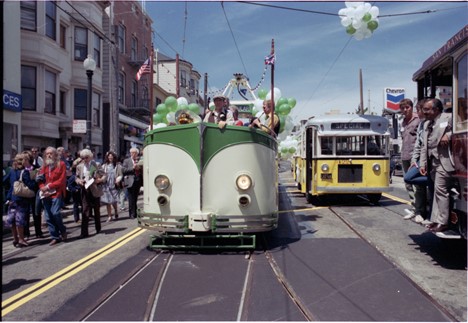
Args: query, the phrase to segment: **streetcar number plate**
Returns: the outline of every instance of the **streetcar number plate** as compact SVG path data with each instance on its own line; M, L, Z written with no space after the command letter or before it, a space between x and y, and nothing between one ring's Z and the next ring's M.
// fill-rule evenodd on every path
M327 173L325 174L321 174L321 179L324 180L330 180L332 179L332 175L331 173Z

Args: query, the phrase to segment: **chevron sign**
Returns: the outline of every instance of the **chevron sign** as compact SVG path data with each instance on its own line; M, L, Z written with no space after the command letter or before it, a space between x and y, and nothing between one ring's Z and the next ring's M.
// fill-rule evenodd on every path
M399 102L403 99L405 98L405 89L403 88L385 88L384 91L384 95L385 105L384 109L388 112L394 113L398 113L399 111Z

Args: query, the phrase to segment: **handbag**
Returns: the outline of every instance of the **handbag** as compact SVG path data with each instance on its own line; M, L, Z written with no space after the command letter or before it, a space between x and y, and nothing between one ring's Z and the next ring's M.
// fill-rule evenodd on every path
M103 189L101 184L92 183L89 188L93 197L98 198L99 198L104 194Z
M19 180L15 181L13 185L13 195L20 197L26 198L30 198L34 197L36 193L28 187L24 183L22 180L22 177L24 170L22 170L20 176Z

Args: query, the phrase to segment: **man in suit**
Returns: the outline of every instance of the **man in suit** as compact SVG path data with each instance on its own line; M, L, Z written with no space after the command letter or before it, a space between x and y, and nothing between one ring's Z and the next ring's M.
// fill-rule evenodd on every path
M425 176L429 172L434 184L434 195L433 199L431 220L432 224L428 225L429 230L436 232L441 232L447 230L449 217L449 208L450 198L449 193L452 186L452 182L454 167L450 159L449 152L450 141L452 133L452 117L451 113L443 113L443 106L441 101L437 99L428 99L423 106L423 112L427 121L424 127L424 136L421 149L420 164L420 173Z
M141 164L139 164L139 152L138 148L130 148L130 158L125 159L122 164L122 171L124 178L124 184L128 191L129 213L129 218L136 218L137 214L137 202L140 189L143 183L143 170Z

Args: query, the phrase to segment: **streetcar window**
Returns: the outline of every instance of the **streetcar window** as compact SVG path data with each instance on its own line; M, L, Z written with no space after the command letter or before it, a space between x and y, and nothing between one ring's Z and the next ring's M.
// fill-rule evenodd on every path
M336 155L364 155L365 141L363 136L352 136L348 137L336 137Z
M333 137L321 137L321 142L320 140L321 146L321 154L324 155L332 155L333 153Z
M467 97L467 79L468 75L467 74L468 68L467 59L468 55L466 53L457 63L457 69L456 69L458 73L457 78L457 103L455 114L455 126L457 131L466 131L468 126L467 121L468 116Z

